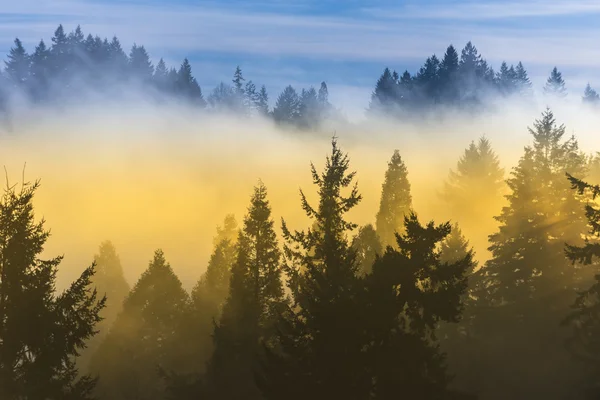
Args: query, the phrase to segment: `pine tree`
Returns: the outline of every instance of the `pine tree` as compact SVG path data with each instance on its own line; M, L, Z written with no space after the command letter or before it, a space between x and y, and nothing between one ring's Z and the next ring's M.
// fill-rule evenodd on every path
M388 168L385 174L385 178L382 188L379 210L376 217L376 222L377 232L381 240L382 245L385 247L396 244L395 235L396 232L401 232L403 225L405 215L408 215L412 205L412 196L410 192L411 187L407 177L408 173L407 169L400 155L398 150L395 150L393 156L388 164Z
M559 98L563 98L567 96L567 92L564 79L562 78L562 74L558 71L557 67L554 67L543 89L545 95L554 96Z
M360 280L354 253L345 236L357 226L347 221L343 216L361 200L355 184L347 196L342 195L342 190L352 184L355 172L348 173L349 159L338 147L335 137L332 141L332 154L327 157L324 171L320 175L311 163L313 182L317 186L320 199L318 208L312 208L301 190L302 209L316 224L316 229L291 232L284 220L282 224L283 234L286 243L284 247L284 268L289 278L288 286L292 293L293 305L281 313L277 331L277 349L266 346L266 357L263 361L261 371L257 376L263 396L267 399L348 399L364 399L368 397L370 386L369 378L364 372L365 363L360 322L356 315L360 302Z
M107 68L107 73L112 76L118 81L126 79L128 76L127 72L129 64L129 59L122 47L119 40L115 35L113 37L107 49L107 53L109 68Z
M158 62L154 71L153 80L155 86L160 90L167 92L171 89L168 83L168 71L165 63L162 57Z
M44 229L44 219L39 222L34 221L33 197L40 183L36 182L32 185L24 183L20 191L15 190L14 186L6 189L0 203L0 399L90 399L96 380L88 376L79 374L75 365L75 359L85 344L95 333L95 326L100 320L99 314L104 306L105 298L98 300L96 291L90 287L95 271L94 265L84 270L80 277L61 293L55 293L56 275L62 257L45 260L39 258L50 233Z
M509 68L505 61L501 65L500 71L497 76L497 84L501 93L506 96L511 95L518 90L517 73L512 65Z
M132 77L145 83L150 82L154 73L154 68L147 52L143 46L138 46L134 43L130 52L129 59L130 72Z
M259 94L256 90L256 85L252 81L248 81L245 86L244 91L244 107L249 111L255 112L254 111L257 107L259 100Z
M14 42L15 47L11 48L8 57L8 61L5 61L5 71L7 76L11 81L14 87L23 89L28 82L29 77L30 57L25 50L20 40L17 37Z
M463 398L449 389L450 377L446 370L445 355L440 351L436 332L441 322L454 323L459 320L462 309L462 301L467 288L467 273L472 264L472 255L468 253L457 260L450 262L443 262L437 249L451 231L451 225L447 223L436 226L431 222L424 226L420 224L415 214L411 212L405 219L404 233L396 237L398 250L388 246L384 255L374 262L372 273L365 277L366 308L364 314L364 328L367 332L368 369L371 374L372 389L370 395L361 398L388 399L397 398L400 392L403 397L432 399L453 398Z
M440 81L440 62L436 55L434 55L426 59L425 64L420 69L415 77L415 81L419 89L419 93L420 97L419 101L423 104L434 104L439 101Z
M147 269L142 275L123 303L123 308L105 339L98 349L91 362L91 370L103 378L98 383L98 394L101 399L113 400L137 398L150 399L160 397L164 392L164 384L158 374L159 368L175 371L185 371L188 353L187 342L182 340L177 334L184 326L185 321L189 316L189 299L179 280L166 260L162 251L157 249Z
M245 80L242 73L241 68L237 65L236 70L234 73L234 77L232 81L234 84L234 90L237 95L241 97L244 95L243 83Z
M591 87L588 82L584 91L584 95L582 99L584 104L595 105L597 105L600 101L600 97L597 92L593 89Z
M363 275L370 273L377 256L381 256L383 253L383 247L379 237L373 225L367 223L367 225L360 227L358 233L354 238L352 242L352 247L356 253L357 261L359 268L359 273Z
M287 86L277 99L273 112L273 116L275 121L282 124L293 124L297 122L299 117L301 101L295 89L291 86Z
M236 260L232 268L229 293L219 324L215 327L214 338L215 349L209 365L208 381L212 398L227 399L243 398L248 399L263 399L254 381L254 371L261 342L271 343L275 334L275 325L277 317L285 305L283 287L281 279L280 254L268 200L266 187L260 182L255 188L250 207L244 221L244 228L239 234Z

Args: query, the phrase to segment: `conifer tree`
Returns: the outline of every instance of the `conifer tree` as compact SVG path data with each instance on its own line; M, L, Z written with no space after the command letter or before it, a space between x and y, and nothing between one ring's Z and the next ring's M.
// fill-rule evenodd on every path
M518 88L517 77L517 73L512 65L509 68L506 62L502 62L500 70L497 76L497 83L500 91L503 95L507 96L512 94L516 92Z
M600 97L597 92L593 89L591 87L588 82L585 88L584 93L584 95L582 99L584 104L595 105L597 105L600 101Z
M457 85L459 61L459 57L457 52L453 45L449 45L440 64L439 70L440 88L442 99L442 101L449 102L458 100L458 94L459 96Z
M100 244L99 253L94 256L94 260L96 265L96 273L92 280L92 284L100 295L103 295L107 297L106 306L100 314L102 320L96 327L98 333L87 343L87 347L81 358L81 362L82 368L87 368L87 364L92 355L106 336L110 328L116 319L122 308L123 302L129 293L130 287L125 279L123 270L120 259L112 242L105 241Z
M563 98L567 96L567 92L564 79L562 78L562 74L558 71L557 67L554 67L549 76L543 89L545 95L554 96L559 98Z
M354 252L351 248L346 235L357 226L345 219L345 214L361 200L355 184L346 196L341 191L352 184L355 172L348 173L349 159L338 147L335 137L332 141L332 153L327 157L324 171L320 175L311 163L313 182L318 187L319 205L313 209L301 190L302 207L308 216L316 222L316 228L300 231L290 232L284 220L282 224L283 234L286 243L284 247L284 267L289 278L288 286L292 294L293 304L282 312L277 331L277 348L266 347L266 357L257 376L259 385L265 399L342 399L367 399L371 384L364 371L365 363L362 338L357 312L360 302L360 280Z
M143 46L138 46L134 43L130 52L129 59L130 70L131 76L135 79L141 80L142 82L147 83L151 81L154 72L154 68L147 52Z
M260 115L266 116L269 114L269 110L268 95L266 90L266 86L262 85L257 97L256 107Z
M106 298L98 299L96 291L91 288L91 281L95 272L95 265L84 270L80 277L61 293L55 293L56 275L62 257L44 260L39 258L50 233L44 229L44 219L39 222L34 221L33 197L40 183L36 182L32 185L24 183L20 191L8 186L0 202L0 399L47 399L51 400L68 399L92 399L91 394L96 380L87 375L80 375L75 365L75 359L85 344L95 333L95 326L100 320L99 314L104 306Z
M47 48L44 41L41 40L35 50L31 57L30 72L29 74L31 81L30 89L35 100L41 99L48 87L49 79L49 64L50 52Z
M30 57L25 50L20 40L17 37L14 41L15 47L11 48L8 57L8 61L5 61L5 71L7 76L11 81L14 87L20 88L24 88L28 81L29 77Z
M273 112L273 116L275 121L282 124L293 124L297 122L300 114L300 109L301 101L295 89L291 86L287 86L277 99Z
M229 399L241 398L248 399L263 399L255 384L254 373L261 342L271 343L275 334L275 323L284 306L284 294L281 278L280 255L267 195L266 187L260 182L254 191L248 213L244 220L244 228L239 234L236 260L232 268L229 293L219 324L215 327L214 338L214 351L209 365L208 376L210 398Z
M122 47L119 40L116 36L114 36L109 44L107 51L108 55L108 62L110 66L107 73L112 73L116 78L118 80L122 80L127 78L127 71L129 63L128 57Z
M449 223L436 226L432 221L423 227L415 214L411 212L405 219L404 233L396 235L398 250L389 246L383 255L375 261L372 272L365 279L366 312L364 312L364 328L367 332L367 348L369 371L372 375L371 396L362 398L387 399L397 398L400 392L405 398L425 398L430 399L463 398L449 389L450 377L446 370L445 355L440 351L436 332L440 322L454 323L459 320L462 309L462 301L467 288L467 274L472 265L472 254L468 253L451 261L442 261L438 248L450 233L451 227Z
M383 255L383 250L384 250L379 237L373 225L367 223L367 225L360 227L358 233L354 238L352 242L352 247L356 253L357 263L359 266L359 273L365 275L371 272L373 264L377 256Z
M391 113L394 109L394 105L396 97L396 82L392 76L390 69L386 67L378 81L377 81L375 89L371 96L371 102L370 100L369 110L373 112L382 112L385 114Z
M388 168L385 174L385 178L382 188L379 210L376 217L376 226L378 235L384 248L396 244L395 235L396 232L401 232L404 225L404 218L409 212L412 207L412 196L410 191L411 187L407 177L408 173L406 166L401 158L398 150L395 150L393 156L388 164Z
M436 55L432 55L431 57L427 58L424 64L420 69L415 77L415 81L419 88L420 101L423 104L433 104L439 102L440 78L440 62Z
M483 240L489 233L485 230L504 202L503 196L505 192L504 169L500 167L499 159L493 150L490 141L482 136L477 143L473 142L465 150L457 163L455 170L450 170L448 178L444 184L444 188L441 194L441 198L449 214L457 220L468 233L470 237L482 238L482 240L474 243L478 249L487 247Z
M208 102L211 106L214 109L222 111L229 111L234 109L235 105L235 93L233 88L222 82L214 88L212 92L208 98Z
M154 71L153 78L154 85L160 90L167 91L173 88L169 88L168 81L168 71L165 63L162 57L158 62Z
M304 128L313 129L319 125L320 121L320 107L316 90L312 87L308 90L303 89L300 98L299 115L298 117L300 126Z
M177 74L176 87L178 94L202 108L206 106L206 102L203 97L201 89L194 76L193 78L191 66L187 58L185 58Z
M521 62L519 62L515 70L516 77L519 94L526 96L530 95L532 92L532 86L526 70Z
M259 97L258 99L259 94L256 89L256 86L251 80L246 83L244 90L244 105L246 109L250 111L254 111L257 107L259 101Z
M55 30L53 38L51 38L52 44L50 51L51 58L50 61L51 69L53 78L58 79L63 78L67 72L70 58L68 38L64 31L62 24Z
M142 275L123 303L123 309L116 319L110 331L92 359L91 371L102 377L98 385L98 394L101 399L113 400L137 398L144 399L160 398L164 392L164 384L158 374L159 368L175 371L186 371L188 350L187 341L183 341L177 334L184 326L185 321L188 316L189 299L179 280L166 260L162 251L157 249L147 269Z

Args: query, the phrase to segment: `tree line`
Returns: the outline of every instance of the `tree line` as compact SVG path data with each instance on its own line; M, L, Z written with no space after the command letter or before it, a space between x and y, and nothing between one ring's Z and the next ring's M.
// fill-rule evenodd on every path
M291 230L282 218L278 233L265 186L260 180L252 192L241 227L230 214L218 228L208 266L190 293L186 292L162 250L157 249L133 288L127 283L115 245L108 241L101 244L92 264L62 294L55 291L55 277L62 258L39 259L50 232L34 218L33 197L40 183L7 187L0 203L0 398L12 400L119 399L391 399L399 396L424 399L597 398L600 349L597 344L599 308L598 241L600 210L595 200L600 188L584 180L600 181L600 153L588 156L579 149L576 137L564 137L566 130L547 108L528 130L533 139L507 178L487 137L470 144L448 176L440 196L454 216L452 222L421 222L413 203L408 167L397 149L388 162L374 225L357 226L346 217L362 200L349 159L334 139L322 170L311 163L310 171L319 201L311 205L302 189L299 204L310 222L304 230ZM467 238L491 212L480 206L505 195L505 204L494 213L498 226L487 238L491 257L481 263Z
M16 37L0 74L0 109L7 111L9 100L14 93L19 93L34 104L49 104L69 100L82 100L87 88L100 93L110 92L113 97L125 83L136 85L148 98L160 101L170 98L178 99L210 112L227 111L234 115L245 117L255 115L265 116L282 125L311 130L319 129L326 119L344 120L341 112L330 103L327 83L321 82L318 90L313 87L297 89L289 85L276 97L272 108L266 87L245 78L239 65L235 70L230 83L220 82L209 94L203 92L186 57L178 67L169 67L162 58L154 65L145 47L134 43L127 54L116 35L111 39L84 34L80 26L68 34L61 24L54 32L49 45L42 39L30 53ZM448 46L441 60L435 55L430 56L415 74L407 70L401 75L386 68L376 83L369 106L370 115L381 115L406 117L431 110L441 106L472 110L486 109L491 98L510 95L530 96L533 92L527 72L521 62L514 66L503 62L497 73L482 57L470 41L462 50L460 56L453 45ZM562 75L555 66L544 87L544 93L549 96L566 97L567 89ZM588 84L584 92L583 101L588 104L597 104L600 98L597 92Z

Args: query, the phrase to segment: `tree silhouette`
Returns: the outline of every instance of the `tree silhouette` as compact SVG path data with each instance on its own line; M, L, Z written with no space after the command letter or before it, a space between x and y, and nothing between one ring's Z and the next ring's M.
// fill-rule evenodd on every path
M47 260L39 259L50 233L44 229L44 220L34 222L33 198L40 182L31 185L24 183L20 191L15 190L14 186L6 189L0 201L0 399L92 399L91 394L96 382L91 376L79 374L75 365L75 359L87 341L96 333L95 326L101 319L99 315L105 303L105 298L98 300L96 292L90 285L95 272L95 265L90 266L62 294L55 293L56 274L62 257Z
M558 71L557 67L554 67L549 76L543 89L544 94L557 97L562 98L566 97L567 92L564 80L561 73Z

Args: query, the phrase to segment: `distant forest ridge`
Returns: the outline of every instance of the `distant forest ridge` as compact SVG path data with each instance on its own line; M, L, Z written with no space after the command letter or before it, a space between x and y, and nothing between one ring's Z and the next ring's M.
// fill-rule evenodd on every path
M281 124L316 130L324 119L342 118L340 112L329 103L327 83L322 82L318 90L311 88L298 90L290 85L279 94L272 109L269 105L269 97L266 87L245 78L240 67L236 68L231 83L220 83L206 96L193 74L191 65L186 57L177 68L167 66L162 58L154 65L143 45L134 44L127 55L116 36L110 39L84 34L80 26L68 34L60 24L53 34L49 47L42 39L30 54L17 37L10 51L0 78L0 99L4 109L13 92L23 93L32 103L42 103L81 95L81 88L89 88L100 93L125 82L139 84L158 100L168 97L184 100L202 109L217 111L230 111L240 115L264 115ZM406 70L402 73L386 68L377 81L372 93L368 110L368 115L405 116L433 109L440 105L470 110L486 109L491 97L516 95L529 96L534 93L525 66L520 62L515 66L503 62L496 72L469 41L459 53L454 46L449 45L441 59L434 55L428 57L418 71L412 74ZM567 97L567 89L561 72L555 67L550 73L543 90L546 96ZM583 102L597 104L600 99L598 93L588 84L583 94Z

